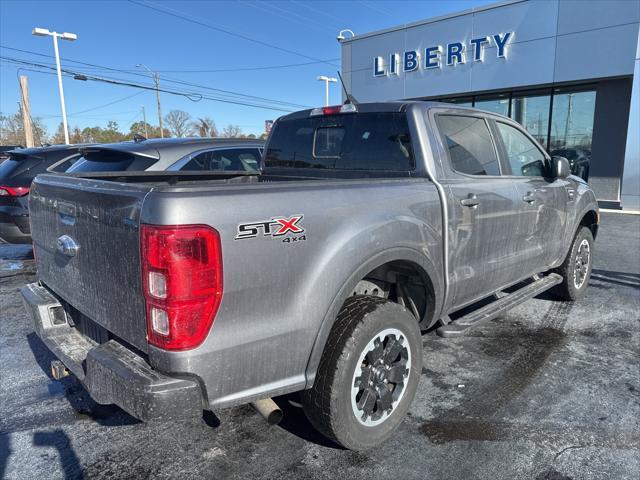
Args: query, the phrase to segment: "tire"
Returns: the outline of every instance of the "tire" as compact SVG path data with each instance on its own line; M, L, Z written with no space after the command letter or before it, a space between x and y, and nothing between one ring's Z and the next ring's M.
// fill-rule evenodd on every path
M580 299L585 293L591 275L593 256L593 248L594 242L591 230L585 226L581 226L577 231L568 254L562 265L554 271L563 276L563 282L556 286L553 292L558 298L568 301L574 301Z
M354 450L365 450L379 444L389 437L402 421L415 395L422 368L422 341L418 323L413 315L404 307L382 298L360 295L349 297L343 306L331 331L321 358L313 387L303 392L302 397L305 413L315 428L327 437L346 448Z

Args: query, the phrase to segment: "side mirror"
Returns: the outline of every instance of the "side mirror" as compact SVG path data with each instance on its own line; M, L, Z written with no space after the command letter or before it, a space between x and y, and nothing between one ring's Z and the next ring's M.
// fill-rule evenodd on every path
M571 175L571 171L569 161L565 157L559 156L552 156L552 174L554 178L566 178Z

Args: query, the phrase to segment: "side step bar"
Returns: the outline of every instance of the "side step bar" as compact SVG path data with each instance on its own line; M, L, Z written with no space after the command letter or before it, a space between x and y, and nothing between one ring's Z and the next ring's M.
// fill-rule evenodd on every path
M442 326L437 329L437 334L442 337L458 337L464 335L465 331L475 326L495 318L501 314L530 299L558 284L562 282L563 279L561 275L555 273L551 273L519 289L512 293L505 295L491 303L457 319L450 323Z

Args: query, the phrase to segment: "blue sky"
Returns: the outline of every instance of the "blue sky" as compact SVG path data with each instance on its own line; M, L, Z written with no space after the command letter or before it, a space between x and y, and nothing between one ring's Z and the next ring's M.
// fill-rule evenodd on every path
M324 101L324 85L315 79L317 75L334 75L340 64L340 49L335 37L340 29L349 28L358 34L491 3L485 0L363 1L159 1L155 0L113 1L56 1L0 0L0 46L53 56L52 39L30 35L33 26L76 33L79 39L75 42L59 41L62 66L72 71L152 86L152 81L135 64L143 63L160 72L162 88L263 105L268 102L257 98L238 97L235 93L306 106L322 105ZM141 105L145 106L149 123L157 124L155 93L131 87L63 78L70 127L103 126L110 120L117 121L121 130L127 131L131 122L142 120ZM206 100L193 102L184 97L163 93L162 99L163 114L177 108L189 112L194 118L208 116L214 119L219 129L229 124L237 124L247 133L262 133L265 119L275 119L285 112ZM20 70L20 74L28 75L32 115L43 119L49 133L54 133L60 121L60 109L56 76L49 73ZM0 66L0 111L4 114L16 112L19 99L18 68L35 68L1 61ZM52 58L0 47L0 56L51 66ZM245 70L249 68L279 66L312 62L319 59L329 62L270 69ZM340 101L339 87L335 83L331 87L332 104ZM71 62L77 61L124 71L107 70ZM285 109L296 110L304 107L279 104ZM179 15L215 28L184 20ZM219 31L231 31L245 39ZM184 85L176 82L194 83L200 86ZM225 90L234 94L215 91L210 88ZM226 70L212 73L201 70Z

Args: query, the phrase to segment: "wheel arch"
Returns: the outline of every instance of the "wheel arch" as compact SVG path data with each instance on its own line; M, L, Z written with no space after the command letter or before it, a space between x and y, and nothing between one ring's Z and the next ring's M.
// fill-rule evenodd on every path
M579 222L578 226L585 226L590 229L595 241L598 232L599 222L599 216L598 212L594 209L590 209L584 213L581 218Z
M429 258L422 253L408 247L399 247L380 252L361 264L348 278L339 289L323 319L315 339L307 364L305 372L306 380L306 388L310 388L313 384L318 366L332 327L340 309L360 281L366 278L371 273L384 266L401 264L412 268L422 278L426 290L425 295L432 300L425 311L422 319L419 320L421 326L428 327L432 326L438 319L443 305L443 291L442 272L438 272Z

